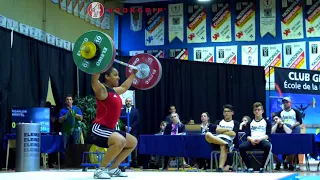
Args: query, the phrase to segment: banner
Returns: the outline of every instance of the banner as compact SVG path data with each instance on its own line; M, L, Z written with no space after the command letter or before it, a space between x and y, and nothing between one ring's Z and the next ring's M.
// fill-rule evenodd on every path
M292 39L297 39L304 38L303 25L303 17L302 10L303 12L302 5L302 0L282 0L281 11L281 24L282 38L283 40Z
M307 37L320 37L320 1L318 0L308 0L306 1L305 12L306 16L305 17L305 21L306 27L305 32Z
M237 64L237 45L233 45L235 46L216 46L216 62L219 63L233 64Z
M261 66L264 66L265 72L266 82L267 80L266 87L268 89L274 89L274 68L272 67L282 67L282 44L272 44L270 45L260 45L260 54ZM271 86L269 88L269 81Z
M275 81L277 88L277 90L281 93L287 93L306 94L320 94L320 75L319 71L301 70L296 69L280 68L276 68L275 71Z
M309 62L310 70L320 70L320 50L319 52L320 45L320 41L315 41L317 42L309 42Z
M177 37L182 43L184 39L184 28L183 26L184 22L183 7L183 3L178 3L180 4L169 4L168 6L169 10L168 14L169 22L168 26L170 27L169 30L169 43L170 43Z
M129 56L134 56L138 54L142 54L145 53L144 50L137 50L133 51L129 51Z
M188 60L188 50L187 48L183 48L181 49L169 49L169 58L173 59Z
M187 16L188 14L187 27L187 31L188 43L203 43L207 41L206 38L206 11L204 7L200 5L195 5L191 6L188 6L188 11Z
M151 11L147 13L146 21L145 40L145 45L147 46L151 46L164 45L164 11L159 12L155 12Z
M306 69L306 52L305 54L306 48L306 42L295 42L293 43L284 43L283 46L283 50L284 54L283 58L284 62L284 67L289 68L302 69Z
M245 65L258 66L258 45L244 45L246 46L242 46L242 53L241 57L242 61L242 65Z
M227 2L223 2L219 3L216 3L212 4L212 18L213 16L211 23L211 41L214 42L230 42L232 41L231 28L231 8L229 3Z
M144 8L141 6L133 6L135 7L131 7L129 8L133 8L136 10L132 13L130 13L130 30L136 32L141 30L142 28L142 13L137 10L140 8Z
M256 2L253 0L247 0L243 2L236 2L236 13L235 32L235 40L238 41L255 41L255 20Z
M78 17L79 15L79 0L71 0L73 1L72 6L73 4L73 12L74 16Z
M276 35L276 0L260 0L260 31L261 37L263 37L268 33L275 37Z
M0 15L0 26L6 28L6 22L7 18L4 16Z
M194 61L208 62L212 62L213 64L214 60L214 47L203 47L199 48L194 48Z
M162 50L147 50L146 53L149 54L150 54L157 58L164 58L164 51Z

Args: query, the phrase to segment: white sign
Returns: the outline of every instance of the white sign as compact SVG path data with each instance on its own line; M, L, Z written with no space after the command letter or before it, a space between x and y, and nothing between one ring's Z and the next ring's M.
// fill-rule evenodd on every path
M284 43L283 46L283 52L284 56L283 57L284 63L284 67L289 68L302 69L306 69L306 57L305 50L306 42L296 42L292 43Z
M132 100L132 105L135 105L135 91L133 90L127 90L125 93L120 95L120 96L122 100L122 104L125 105L125 101L127 98L131 98Z
M217 46L216 49L216 62L219 63L233 64L237 64L237 45L233 45L235 46Z
M242 65L245 65L258 66L258 45L245 45L247 46L242 46L242 55L241 53L242 61Z
M309 42L309 62L310 70L320 70L320 50L319 52L320 45L320 41L316 41L314 42Z
M194 61L209 62L214 62L214 47L205 47L201 48L194 48Z
M267 80L266 87L268 89L274 89L274 68L272 67L282 67L282 44L272 44L270 45L260 45L260 54L261 66L264 66L265 72L266 82ZM269 87L269 86L269 81L271 85L271 87Z

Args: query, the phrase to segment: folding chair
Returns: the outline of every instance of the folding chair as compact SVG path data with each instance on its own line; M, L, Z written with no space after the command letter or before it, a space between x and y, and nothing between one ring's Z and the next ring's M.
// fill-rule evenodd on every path
M266 169L267 169L267 165L269 162L269 170L270 168L269 172L272 173L273 171L273 165L274 163L272 149L272 143L271 145L268 157L263 167ZM238 133L239 141L239 145L245 141L247 141L246 138L246 133L244 132L240 132ZM263 151L256 149L257 150L253 149L255 150L247 151L247 154L252 154L250 155L257 154L264 154L264 151ZM242 170L244 170L244 167L241 159L241 166ZM239 157L241 158L241 156Z
M218 167L218 160L217 155L220 154L220 151L214 151L214 149L211 153L210 164L210 169L213 170L213 157L214 157L216 168ZM234 162L235 159L235 166L236 167L235 169L237 172L238 162L238 150L235 149L231 152L228 152L227 155L228 155L233 153L234 157L233 155L233 164ZM233 166L234 166L234 165L231 165Z
M239 150L238 149L239 141L236 140L238 139L234 139L237 141L234 141L235 147L234 147L232 152L228 152L227 155L227 156L233 153L233 163L232 165L236 172L237 170L238 172L238 162L239 158L238 154ZM216 168L218 167L218 160L217 155L220 154L220 149L219 151L215 150L214 149L211 153L210 164L210 168L212 171L213 167L213 157L214 157ZM236 138L238 137L234 137ZM235 165L234 163L235 161Z

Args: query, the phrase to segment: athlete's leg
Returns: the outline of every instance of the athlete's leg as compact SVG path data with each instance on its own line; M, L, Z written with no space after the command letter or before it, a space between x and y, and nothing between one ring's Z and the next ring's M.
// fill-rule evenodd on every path
M132 151L136 148L137 144L137 139L133 136L130 134L126 133L125 145L121 152L116 156L111 166L110 165L110 169L113 169L118 167L122 161L126 159Z
M108 167L107 166L123 149L125 147L126 141L125 137L124 137L120 134L118 132L114 132L109 136L108 141L108 147L106 152L105 153L104 157L101 162L100 165L100 166L104 167Z

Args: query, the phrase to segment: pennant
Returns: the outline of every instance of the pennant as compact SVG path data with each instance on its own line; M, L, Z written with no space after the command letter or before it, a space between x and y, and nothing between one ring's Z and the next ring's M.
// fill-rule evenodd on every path
M184 39L184 30L183 23L184 25L183 4L181 3L179 4L169 4L168 7L169 12L168 13L169 22L168 26L170 27L169 30L169 43L170 43L177 37L182 43Z
M275 37L276 35L276 0L260 0L260 31L261 37L263 37L268 33Z

